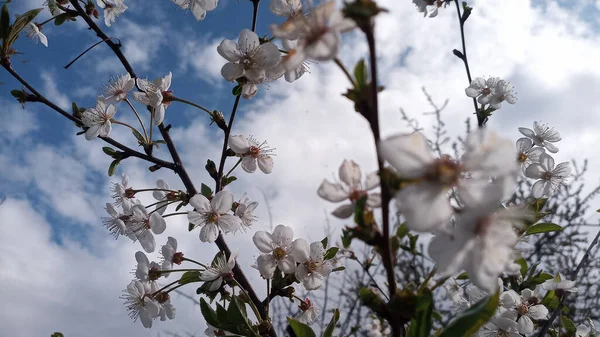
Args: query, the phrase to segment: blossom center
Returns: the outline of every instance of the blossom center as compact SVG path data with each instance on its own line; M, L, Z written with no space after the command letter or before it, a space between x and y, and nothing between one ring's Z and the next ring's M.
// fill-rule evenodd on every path
M541 177L541 179L546 180L551 180L553 176L552 173L553 172L544 172Z
M528 305L526 303L522 303L521 305L516 308L517 312L522 316L527 314L528 312Z
M528 158L526 154L521 152L520 154L519 152L518 158L517 160L522 163L524 163L527 159Z
M209 213L206 218L206 221L209 223L217 223L218 219L219 219L219 215L215 213Z
M485 95L483 96L491 94L492 90L490 88L486 87L482 89L482 95Z
M273 256L274 256L276 260L282 260L286 257L287 253L282 247L278 247L273 250Z
M477 222L474 231L475 234L479 236L485 236L487 233L493 222L491 217L489 216L485 216L487 217L480 218Z
M461 165L447 156L442 157L442 158L435 160L433 164L429 167L424 176L426 180L433 181L439 183L443 185L453 185L457 182L460 177L461 171Z
M359 200L364 196L368 195L369 194L365 191L355 189L351 191L349 195L349 200L353 202L355 202Z
M319 264L315 261L308 261L310 262L306 262L305 264L307 268L309 273L315 272L319 266Z
M180 264L183 262L184 258L184 254L181 252L177 252L173 255L172 260L172 262L179 265Z
M155 267L153 267L149 270L148 275L149 280L153 281L157 280L160 276L160 271Z
M249 155L254 158L258 158L261 152L260 148L256 146L250 146L249 151Z

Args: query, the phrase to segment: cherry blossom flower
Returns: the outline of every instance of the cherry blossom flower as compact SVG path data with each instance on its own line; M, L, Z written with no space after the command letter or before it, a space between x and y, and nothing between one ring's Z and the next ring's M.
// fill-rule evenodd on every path
M366 176L364 187L361 183L362 174L359 165L353 161L345 159L339 169L339 177L341 181L337 183L332 183L325 179L319 187L317 193L319 196L331 202L340 202L348 199L351 203L342 205L332 212L332 215L342 219L351 217L354 212L358 200L367 195L366 203L370 207L381 207L381 197L379 193L375 193L367 194L371 190L380 186L379 176L374 172Z
M461 200L472 205L485 200L491 195L501 194L501 200L510 195L514 191L517 168L514 162L515 150L510 141L499 137L494 131L480 130L470 134L466 144L466 150L460 162L455 161L448 157L435 158L424 136L420 133L392 136L380 142L379 149L381 156L395 168L402 179L412 180L412 183L398 191L395 196L398 208L405 218L410 229L418 231L432 231L448 223L453 211L447 196L447 191L454 186L458 186L458 190ZM490 183L490 177L494 177L493 183Z
M262 253L257 260L257 265L261 275L266 279L272 279L277 266L284 274L290 274L295 272L296 264L292 250L293 228L282 225L277 225L271 234L264 231L257 231L253 237L253 241L256 246Z
M271 42L261 44L257 34L245 28L240 34L239 38L237 43L231 40L226 39L221 42L217 49L218 53L229 62L222 67L221 73L224 78L229 81L233 81L238 78L244 77L253 84L260 84L265 80L266 74L266 69L271 68L278 64L281 58L281 54L278 47Z
M177 240L174 238L169 236L166 245L162 246L161 251L164 260L162 264L162 271L168 270L172 270L174 264L180 265L183 261L183 252L177 252ZM163 273L164 276L167 277L171 274L169 273Z
M153 198L160 202L156 206L156 212L162 215L166 210L169 200L169 193L170 188L167 182L162 179L158 179L156 183L157 190L153 191Z
M306 15L301 15L288 20L279 26L275 25L271 25L271 30L274 36L282 39L293 40L297 40L296 48L290 51L284 58L284 65L286 70L296 69L307 59L322 61L330 60L336 57L339 49L340 39L340 33L348 31L355 28L355 24L352 20L345 18L341 12L336 6L335 1L327 1L311 11Z
M242 226L241 228L243 229L251 226L252 224L258 217L253 214L253 212L256 208L258 206L258 202L251 202L245 193L240 199L237 207L235 210L234 215L240 218Z
M520 295L512 289L502 293L500 299L502 306L510 311L514 311L518 316L517 322L518 326L518 331L523 334L531 334L534 330L534 324L532 320L539 320L546 319L549 312L547 308L542 304L540 299L534 296L534 292L529 289L524 289Z
M198 22L204 19L206 15L206 12L214 10L217 6L219 0L173 0L173 2L181 8L187 10L191 11Z
M533 147L533 141L528 138L521 138L516 141L517 157L517 161L521 166L522 172L525 173L526 168L530 165L535 162L539 162L540 156L545 153L544 148L540 147Z
M413 2L416 6L419 12L424 13L424 17L430 16L428 17L433 18L438 15L438 9L441 5L442 1L436 0L413 0Z
M96 106L85 110L82 115L82 122L88 128L85 133L85 137L88 141L99 136L108 137L112 129L111 119L113 118L116 112L115 106L111 104L107 104L103 96L98 96Z
M294 318L297 320L305 324L310 325L318 318L321 312L321 308L313 304L307 297L304 301L301 301L299 308L302 311Z
M276 66L272 68L267 70L267 78L274 80L283 76L288 83L292 83L301 77L304 73L309 72L309 62L306 60L294 68L286 69L285 64L285 56ZM286 39L282 39L282 45L285 51L293 51L297 48L298 40L291 41Z
M272 13L278 16L282 16L291 19L303 15L303 8L302 4L300 0L271 0L270 3L269 8Z
M485 324L481 330L475 335L478 337L489 337L493 336L514 337L522 337L518 329L518 325L516 321L517 317L515 312L508 311L504 311L498 315L494 316L489 322Z
M166 223L162 216L155 212L150 215L144 206L140 204L136 204L131 208L132 216L126 224L129 232L134 233L136 237L139 241L143 249L148 253L154 252L155 248L155 240L153 234L161 234L166 228Z
M478 203L475 207L471 207L467 204L460 214L456 217L454 232L450 234L442 233L434 237L429 245L429 254L438 264L438 271L441 275L450 276L462 270L466 270L470 280L478 287L490 293L495 291L498 286L498 278L505 269L506 265L512 261L514 247L517 241L518 237L513 228L513 222L519 223L529 218L529 214L526 210L519 208L510 208L496 211L501 203L501 195L490 193L486 198L485 203Z
M258 162L258 167L263 173L268 174L272 172L273 166L273 160L271 156L274 149L268 147L266 141L258 144L258 141L252 137L247 137L240 135L234 135L229 137L229 145L236 155L242 158L241 166L246 172L251 173L255 172Z
M200 274L200 280L212 282L209 288L210 291L215 291L219 289L223 283L223 280L229 280L233 278L233 274L232 271L234 267L236 262L237 252L233 252L230 256L228 260L226 260L225 256L222 252L216 259L212 266L208 267L208 268Z
M109 27L115 22L117 17L124 13L128 8L124 3L124 0L97 0L97 3L100 8L104 9L104 19L105 25Z
M29 38L35 43L41 42L45 47L48 47L48 42L47 38L41 31L41 26L38 26L36 23L30 22L24 29L25 32L27 37Z
M528 178L539 179L532 187L532 194L534 198L548 197L552 196L561 183L570 175L571 170L568 162L562 162L555 166L554 160L550 155L543 153L540 157L538 163L534 163L527 167L525 174Z
M122 101L127 98L128 92L132 90L135 84L135 80L131 78L130 73L125 74L120 76L112 79L105 86L103 92L105 96L105 103L117 103Z
M191 198L189 203L196 209L188 213L188 220L195 225L202 227L199 235L201 242L214 242L218 236L220 230L225 233L239 230L242 224L242 220L238 217L231 214L227 214L231 209L233 201L233 195L226 191L222 190L215 195L210 202L203 194L197 194Z
M135 274L136 277L140 282L149 284L151 293L158 291L159 287L157 280L161 275L161 267L158 263L154 262L150 262L147 257L143 252L139 251L135 253L135 257L138 264L137 263Z
M559 133L552 128L547 125L547 124L535 121L533 125L533 130L524 127L520 127L519 130L523 135L531 139L534 145L546 148L549 152L553 153L557 153L558 149L553 143L560 141L562 139Z
M129 178L124 172L122 175L122 179L120 183L113 183L111 190L113 193L112 197L116 206L122 206L124 213L129 213L131 208L136 204L136 199L135 201L133 189L129 185Z
M489 102L492 108L496 109L500 108L502 102L506 101L506 102L511 104L515 104L517 100L516 93L513 86L510 82L503 80L499 80L494 89L493 94Z
M119 236L124 235L135 241L135 235L134 235L128 231L124 221L128 221L130 216L124 214L120 214L114 205L110 203L106 203L106 210L110 217L103 217L102 220L104 225L106 226L112 236L113 235L116 240Z
M152 300L152 294L149 285L145 285L141 282L137 280L133 280L124 291L124 295L120 297L125 300L125 305L129 313L129 317L135 321L139 318L145 328L152 328L152 320L159 312L159 306L156 302Z
M308 290L314 290L320 288L323 283L324 278L328 276L332 270L332 266L329 262L324 260L325 250L322 243L318 241L314 242L309 245L307 241L303 239L298 239L293 242L293 254L295 261L300 264L296 267L295 276L297 280L303 283L304 287Z
M544 282L542 285L544 289L549 290L577 293L579 291L577 287L574 286L576 285L575 281L567 280L561 280L559 281L552 279Z
M501 105L501 102L505 101L511 104L516 103L516 94L511 83L496 77L492 77L485 79L477 76L471 83L469 87L465 89L465 92L468 97L477 98L477 101L481 104L490 104L492 108L499 109Z
M154 108L153 116L153 120L156 125L159 125L163 122L166 108L170 105L173 97L172 93L169 89L171 85L172 73L170 72L163 78L157 79L153 82L146 79L137 78L137 84L141 91L142 92L135 92L131 95L136 101Z

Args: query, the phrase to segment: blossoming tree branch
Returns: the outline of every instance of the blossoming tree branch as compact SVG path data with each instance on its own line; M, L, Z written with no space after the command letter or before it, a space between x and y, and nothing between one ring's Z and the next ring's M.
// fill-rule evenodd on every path
M270 0L269 10L285 22L271 25L269 32L256 32L260 0L253 0L250 26L242 30L237 41L225 39L215 51L228 62L220 69L224 80L232 82L232 110L227 114L179 97L171 90L172 72L152 81L136 73L121 50L121 42L104 34L102 26L117 25L128 8L124 0L48 0L46 6L13 16L10 0L4 2L0 18L0 65L23 86L10 92L23 105L39 102L75 123L74 131L95 146L106 143L102 149L112 160L107 173L112 177L123 160L145 160L151 172L161 169L175 171L186 190L175 190L162 178L153 186L132 186L126 174L112 185L112 201L105 204L107 215L101 220L110 235L137 244L135 277L121 295L130 317L146 328L176 318L169 294L180 287L195 287L209 336L276 336L270 304L277 297L287 298L299 307L299 314L287 318L289 334L301 337L317 336L312 324L322 313L312 300L296 294L318 290L332 273L344 273L346 263L359 262L351 247L362 244L372 250L384 269L385 279L372 278L372 284L359 289L360 304L369 310L372 320L359 332L373 336L554 336L594 336L593 321L576 326L565 309L565 299L577 290L576 281L580 267L588 261L597 236L571 275L552 275L521 257L517 244L539 234L562 230L560 225L543 222L546 202L572 173L568 162L554 163L561 135L547 124L532 120L533 128L518 128L523 138L507 140L494 130L492 116L503 105L518 102L512 83L497 77L471 77L464 33L468 18L477 12L465 2L454 0L414 0L406 3L427 18L435 18L441 10L456 11L462 47L447 53L462 60L467 74L464 99L471 99L478 128L465 136L461 155L453 156L433 151L429 140L420 132L381 137L378 93L385 89L378 80L375 26L379 16L388 11L372 0L356 0L339 4L333 1ZM342 230L340 247L330 245L327 239L311 242L296 236L292 227L280 223L270 232L253 230L258 204L246 195L234 196L228 187L236 182L235 170L268 175L275 169L274 148L265 141L233 132L239 105L255 97L266 83L284 80L291 84L306 74L311 61L339 68L348 79L347 87L338 90L354 104L354 110L368 121L376 146L378 170L364 175L357 163L348 158L340 164L337 181L325 180L315 188L318 196L335 204L331 215L353 223ZM84 21L99 40L73 62L99 44L107 44L125 70L106 84L94 107L81 107L74 101L71 111L65 111L28 83L11 60L20 56L14 45L20 37L49 46L44 29L58 29L76 20ZM176 104L190 105L208 115L207 122L222 130L223 145L218 162L207 159L205 168L214 182L194 182L184 166L170 133L169 114ZM213 258L195 257L179 249L177 238L161 236L172 216L186 217L191 235L199 235L198 245L216 244L220 252ZM400 279L395 269L399 254L427 255L435 267L416 284ZM337 56L344 34L363 34L370 53L349 69ZM237 250L230 248L224 238L233 233L250 236L259 254L252 269L237 264ZM173 0L172 4L192 13L199 22L218 6L218 0ZM435 329L439 288L457 309L450 323ZM518 178L533 181L529 199L523 203L512 202ZM134 149L111 137L113 128L128 128L142 150ZM258 272L268 290L266 298L259 298L245 274ZM336 309L320 336L335 336L338 320L343 313ZM431 233L425 253L414 244L423 233ZM153 151L160 146L167 147L170 158L158 158ZM150 193L156 202L144 204L137 198ZM39 23L36 15L47 10L52 18ZM400 226L392 225L392 210L400 216ZM133 126L123 121L126 114L136 117Z

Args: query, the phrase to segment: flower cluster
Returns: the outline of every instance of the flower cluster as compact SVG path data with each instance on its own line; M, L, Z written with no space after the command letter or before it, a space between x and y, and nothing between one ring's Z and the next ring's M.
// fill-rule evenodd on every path
M489 104L491 108L495 110L500 108L502 102L506 101L511 104L516 103L517 99L512 84L509 82L496 77L491 77L486 79L477 76L465 90L467 97L477 98L477 100L480 104L485 105Z
M268 147L266 141L261 143L252 137L248 137L241 135L231 135L228 142L230 147L241 160L241 165L243 170L249 173L255 172L258 164L259 169L264 173L267 174L271 173L273 168L273 161L272 157L274 149Z
M197 21L203 20L206 16L206 12L216 9L219 0L172 0L175 4L181 8L186 10L192 12Z
M516 144L518 153L517 160L521 165L525 177L538 180L532 185L532 196L535 198L540 198L552 196L561 183L570 175L571 170L568 162L562 162L555 166L554 159L546 151L553 153L558 153L558 148L553 144L561 140L560 134L552 128L545 124L536 121L533 126L533 130L522 127L518 129L525 137L518 139Z
M328 276L335 267L330 259L325 259L326 251L323 243L319 241L310 244L305 240L300 238L293 241L293 229L283 225L279 225L270 233L263 231L257 231L253 237L253 241L262 254L258 257L257 262L258 269L260 273L265 279L272 279L277 268L285 274L294 274L297 280L303 283L304 287L308 290L312 290L320 288L323 283L324 278Z

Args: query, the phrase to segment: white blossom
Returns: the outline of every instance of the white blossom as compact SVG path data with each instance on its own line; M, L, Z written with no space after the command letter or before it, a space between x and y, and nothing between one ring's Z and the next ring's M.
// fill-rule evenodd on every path
M135 84L135 80L131 78L130 74L128 73L112 79L105 86L103 92L105 99L106 103L117 103L122 101L126 99L128 92L132 90Z
M181 264L183 260L183 253L177 251L177 240L174 238L169 236L167 242L161 249L161 253L164 260L162 264L162 271L168 270L172 270L174 264ZM167 277L171 274L169 273L161 274Z
M557 153L558 149L553 143L560 141L562 139L559 133L552 128L547 125L547 124L535 121L533 125L533 130L521 126L518 130L525 136L531 139L534 145L546 148L549 152L553 153Z
M233 195L226 191L222 190L215 195L210 202L203 194L197 194L191 198L189 203L196 209L188 213L188 220L195 225L202 227L199 235L201 242L214 242L218 236L220 230L225 233L239 230L242 224L242 220L238 217L231 214L227 214L231 209L233 201Z
M539 162L541 155L545 153L544 148L540 147L534 147L533 141L528 138L521 138L516 141L517 157L517 161L521 166L522 171L524 174L528 166L535 162Z
M82 114L82 122L88 128L85 133L85 137L88 141L99 136L108 137L112 129L111 119L113 118L116 112L115 106L111 104L107 104L103 96L98 96L96 106L85 110Z
M124 4L124 0L97 0L97 3L100 8L104 9L104 19L105 25L110 27L112 23L116 22L116 18L125 12L129 8Z
M576 293L579 291L577 287L575 287L576 283L574 281L568 280L564 280L558 281L553 279L545 281L542 285L545 290L557 290L569 292Z
M218 53L229 62L222 67L221 73L224 78L229 81L233 81L238 78L244 77L250 82L255 85L264 82L266 75L266 70L277 65L281 58L281 54L278 47L271 42L261 44L257 34L245 28L240 34L239 38L237 43L231 40L226 39L221 42L217 49Z
M292 250L293 228L282 225L277 225L272 234L264 231L257 231L253 237L253 241L257 248L263 253L258 257L257 262L258 269L263 277L267 279L273 278L276 267L285 274L290 274L295 272L296 264Z
M302 4L300 0L271 0L270 3L269 8L272 13L278 16L281 16L289 18L294 18L303 15L303 8Z
M153 191L153 198L160 202L156 204L156 212L162 215L166 210L169 200L170 187L166 181L162 179L158 179L156 183L157 190Z
M515 312L518 316L517 323L519 332L523 334L531 334L534 330L534 324L532 320L542 320L547 318L549 312L547 308L541 303L541 299L535 296L534 292L529 289L524 289L520 295L515 291L511 289L501 294L500 299L502 306L507 309Z
M132 188L129 185L129 178L124 172L122 175L122 179L120 183L113 183L111 190L113 193L112 197L116 206L122 206L124 213L130 213L130 209L136 204L136 202Z
M486 323L483 327L476 335L478 337L491 337L495 336L512 337L521 337L521 334L519 332L518 325L516 321L517 317L516 313L511 311L505 311L493 317L490 321Z
M198 22L204 19L207 11L213 11L217 6L219 0L172 0L175 4L184 9L192 12L192 13Z
M300 303L299 309L302 311L294 318L297 320L305 324L309 325L313 324L316 319L321 313L321 308L313 304L307 297L305 300Z
M538 163L534 163L527 167L525 174L528 177L534 179L539 179L532 187L532 194L534 198L548 197L552 196L561 183L570 175L571 170L568 162L562 162L555 166L554 160L550 155L543 153L540 157Z
M167 318L171 320L175 318L176 310L176 309L171 303L170 298L167 299L167 300L162 303L159 303L159 309L158 318L159 316L161 321L166 321Z
M126 223L128 232L135 234L135 236L139 241L143 249L148 253L154 252L155 248L155 240L153 234L161 234L166 228L166 223L162 216L155 212L150 215L144 206L140 204L137 204L131 207L132 215Z
M251 202L245 193L238 202L238 206L235 210L234 215L240 218L242 226L242 229L246 228L251 226L252 224L258 217L253 214L253 212L258 205L258 201Z
M381 207L381 195L378 193L370 193L367 192L380 186L380 181L379 176L374 172L366 176L364 186L361 182L362 175L359 165L350 160L344 160L339 169L339 174L340 182L336 183L332 183L327 180L323 180L317 191L318 196L331 202L339 202L347 200L351 202L338 207L331 214L342 219L351 217L356 207L356 204L362 197L367 196L366 204L370 207Z
M120 214L114 205L110 203L106 203L106 210L110 217L103 217L102 220L104 224L107 228L109 230L110 234L117 238L121 235L128 235L127 229L123 220L124 219L128 219L129 216L123 215L125 214ZM133 236L132 239L136 239Z
M309 72L309 63L307 59L301 63L296 67L288 68L285 67L285 62L286 58L284 56L281 61L277 65L272 68L267 70L267 78L274 79L284 76L285 80L289 83L293 82L300 78L304 73ZM282 39L282 45L284 49L289 52L293 52L297 48L298 42L297 40L290 41L286 39Z
M170 72L163 78L158 78L153 82L146 79L137 78L137 84L141 91L132 93L132 98L143 104L154 108L153 115L153 120L156 125L159 125L163 122L166 108L171 104L172 93L169 89L171 85L172 73Z
M233 252L227 261L224 254L220 253L213 264L200 274L200 280L212 282L209 288L210 291L215 291L219 289L223 283L224 278L226 280L232 279L233 275L232 271L236 263L235 259L237 256L237 252Z
M251 173L255 172L258 163L258 167L263 173L268 174L272 172L273 166L273 160L271 156L274 149L268 147L266 141L261 143L252 137L248 137L241 135L234 135L229 137L229 141L228 143L230 147L236 154L238 156L242 158L241 166L244 171Z
M477 98L477 101L481 104L490 104L492 108L496 109L500 108L501 102L505 101L511 104L516 103L516 94L511 83L496 77L492 77L485 79L477 76L470 84L470 86L465 89L465 92L468 97Z
M47 38L41 31L41 26L39 26L35 23L34 22L30 22L24 29L25 32L27 37L29 38L35 43L41 42L45 47L48 47L48 42Z
M504 80L500 80L496 85L496 86L489 102L492 108L496 109L500 108L502 102L506 101L506 102L511 104L515 104L517 100L516 93L513 86L510 82Z
M161 267L158 263L154 262L150 262L147 257L143 252L139 251L135 253L135 256L137 263L135 274L136 277L140 282L149 284L151 292L156 292L159 288L157 280L160 276Z
M304 287L308 290L314 290L320 288L323 283L324 278L328 276L332 270L332 267L329 261L324 261L325 249L320 241L314 242L309 245L307 241L303 239L298 239L293 242L293 254L295 261L300 264L296 267L295 276L297 280L303 283Z
M148 285L145 285L141 282L137 280L133 280L124 291L124 294L121 298L125 300L125 306L129 312L129 316L135 321L139 318L145 328L152 328L152 320L159 312L159 305L151 299L152 293Z
M340 41L340 33L348 31L354 28L356 24L352 20L345 18L341 12L336 6L335 1L327 1L312 10L306 15L301 15L290 19L280 25L271 25L271 30L274 36L282 39L293 40L297 40L296 48L292 49L284 57L284 65L286 70L296 69L307 59L322 61L330 60L336 57L339 49Z

